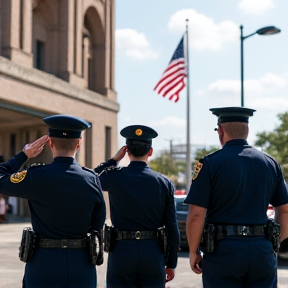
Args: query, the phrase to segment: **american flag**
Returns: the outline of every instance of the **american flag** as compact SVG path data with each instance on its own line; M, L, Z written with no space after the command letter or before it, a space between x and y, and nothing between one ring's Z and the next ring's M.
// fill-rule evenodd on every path
M186 60L184 56L184 36L183 36L172 57L171 61L159 80L154 89L156 92L164 97L168 97L168 99L177 102L179 99L179 93L184 89L185 85L184 79L187 75L187 71L186 69L187 65Z

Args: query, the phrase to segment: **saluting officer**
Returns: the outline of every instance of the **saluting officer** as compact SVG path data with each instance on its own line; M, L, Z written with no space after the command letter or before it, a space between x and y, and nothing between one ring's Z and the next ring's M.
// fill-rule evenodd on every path
M85 121L75 117L64 115L55 115L42 119L49 127L49 136L44 136L32 143L25 145L24 149L6 163L0 165L0 192L10 196L14 196L28 199L31 215L32 226L37 236L36 248L33 257L25 266L25 273L23 281L23 287L30 288L80 288L95 288L97 284L95 265L90 264L85 237L90 230L99 230L103 229L106 213L105 204L99 181L93 170L82 167L75 161L75 154L80 147L81 139L81 132L91 125ZM52 164L33 166L21 172L17 172L27 159L36 157L42 150L48 140L54 160Z
M248 128L248 120L255 110L246 108L234 107L225 107L223 108L211 108L212 113L218 117L218 126L217 130L222 149L208 155L201 160L196 167L190 190L185 202L190 205L186 228L190 252L190 265L193 271L198 274L203 273L202 279L204 287L227 287L265 288L277 286L277 262L272 243L278 247L277 238L279 233L278 226L267 220L267 209L270 202L275 208L276 215L275 219L281 226L280 242L288 236L288 199L287 186L284 180L279 164L270 156L247 144ZM203 261L198 249L203 227L204 231L203 237L204 251ZM271 238L271 243L266 237Z
M176 266L179 248L179 232L176 217L174 198L174 186L165 176L150 169L147 163L153 152L152 146L152 139L158 136L156 131L149 127L141 125L132 125L123 129L120 133L126 140L127 145L121 148L113 158L95 168L95 172L100 173L100 180L103 191L108 191L109 195L112 224L116 230L115 239L115 247L108 255L107 288L130 288L135 287L164 288L165 282L173 279ZM169 254L165 270L165 264L163 254L158 244L157 229L166 226L168 237ZM116 168L117 163L125 156L126 150L131 161L128 167Z

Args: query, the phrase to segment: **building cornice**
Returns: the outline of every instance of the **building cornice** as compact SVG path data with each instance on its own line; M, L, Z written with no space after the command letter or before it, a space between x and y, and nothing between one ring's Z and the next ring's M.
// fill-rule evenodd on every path
M12 62L5 58L0 56L0 75L2 74L16 79L25 83L39 87L65 96L71 98L108 110L118 113L119 109L119 104L115 101L110 100L105 96L90 90L78 88L67 82L58 78L54 75L44 72L34 68L30 68L24 67ZM110 92L115 93L114 90Z

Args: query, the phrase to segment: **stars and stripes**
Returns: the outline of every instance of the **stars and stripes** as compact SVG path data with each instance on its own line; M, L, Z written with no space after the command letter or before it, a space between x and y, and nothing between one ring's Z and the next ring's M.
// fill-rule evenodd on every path
M179 99L179 93L184 89L185 85L184 79L187 75L187 68L186 70L187 65L186 60L184 56L184 35L179 44L172 57L171 61L159 80L154 89L156 92L164 97L168 97L168 99L177 102Z

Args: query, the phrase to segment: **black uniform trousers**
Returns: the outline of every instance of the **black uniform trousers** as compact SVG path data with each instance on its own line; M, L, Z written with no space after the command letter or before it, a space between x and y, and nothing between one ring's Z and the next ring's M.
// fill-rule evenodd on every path
M164 288L166 276L165 273L164 257L159 247L157 240L146 239L136 240L129 240L126 239L122 240L117 240L114 250L110 252L108 257L107 278L107 288Z
M263 236L251 236L247 237L239 236L230 236L216 242L215 252L209 253L204 253L203 264L203 274L202 276L204 288L265 288L277 288L277 259L275 254L273 251L271 242Z

